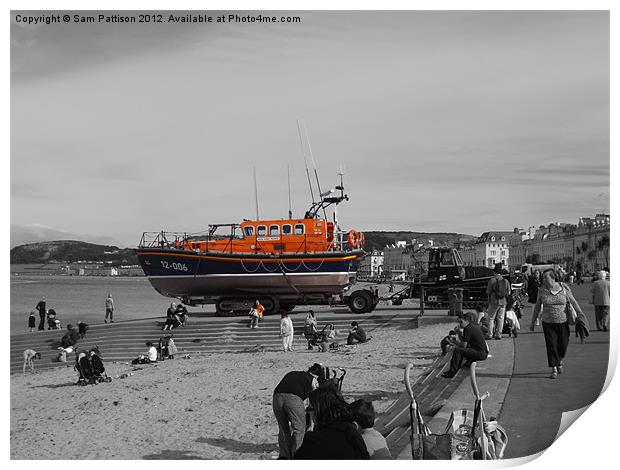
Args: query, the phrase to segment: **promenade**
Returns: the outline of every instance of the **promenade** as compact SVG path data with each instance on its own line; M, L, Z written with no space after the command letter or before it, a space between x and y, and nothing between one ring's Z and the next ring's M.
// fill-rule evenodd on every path
M507 433L509 439L504 459L526 457L543 451L553 444L558 432L563 413L580 409L594 402L601 392L606 378L609 353L609 333L595 331L594 308L589 302L590 283L579 286L572 286L573 293L587 317L593 330L584 345L574 335L574 327L564 365L565 372L555 379L549 379L550 369L547 365L545 345L541 325L533 332L528 331L534 307L529 303L524 310L520 331L516 339L504 338L500 341L488 341L491 357L479 363L476 371L480 393L490 391L490 396L482 402L487 418L496 417ZM440 410L427 423L433 432L442 432L452 411L464 408L473 410L474 398L466 370L462 369L456 377L446 382L458 381L458 385ZM411 449L408 444L398 455L398 459L411 459Z

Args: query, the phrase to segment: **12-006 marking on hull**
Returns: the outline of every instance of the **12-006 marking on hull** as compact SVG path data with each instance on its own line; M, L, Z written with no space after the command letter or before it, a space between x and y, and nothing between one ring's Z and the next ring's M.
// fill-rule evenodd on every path
M185 263L181 263L175 262L170 263L166 261L160 261L161 264L164 269L172 269L178 271L188 271L188 269Z

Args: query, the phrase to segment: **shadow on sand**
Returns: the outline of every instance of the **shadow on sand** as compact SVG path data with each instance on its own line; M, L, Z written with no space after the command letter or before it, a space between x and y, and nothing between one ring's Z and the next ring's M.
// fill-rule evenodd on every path
M275 443L271 443L257 444L239 441L227 438L212 438L202 437L196 439L196 442L201 443L205 443L213 446L220 447L226 450L242 453L259 453L277 451L279 446Z
M164 450L157 454L151 454L143 456L143 460L203 460L203 458L199 456L193 455L191 451L169 450Z

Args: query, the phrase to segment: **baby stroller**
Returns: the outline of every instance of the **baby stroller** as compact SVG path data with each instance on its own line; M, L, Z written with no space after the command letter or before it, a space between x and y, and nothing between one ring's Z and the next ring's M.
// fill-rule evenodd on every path
M470 378L475 400L473 413L466 409L453 411L445 430L440 434L434 434L424 422L410 382L410 371L414 364L408 364L405 371L405 385L411 400L410 405L411 437L412 459L417 460L481 460L502 459L508 440L505 431L493 417L487 421L482 405L482 401L489 396L489 391L480 397L475 372L477 362L472 362L470 368Z
M520 290L513 290L509 295L507 299L507 304L506 309L513 309L518 319L522 319L522 309L523 305L522 300L522 295Z
M60 321L56 319L56 313L54 309L49 309L47 316L48 330L56 329L60 329Z
M304 335L308 342L308 349L312 350L314 345L318 347L319 351L323 352L327 351L329 341L334 339L336 335L335 326L331 323L327 323L319 333L314 329L310 331L304 331Z
M160 337L157 348L158 354L158 360L164 360L167 358L174 359L174 356L178 351L174 342L172 338L172 334Z
M76 356L76 362L74 369L78 372L79 376L77 384L82 386L90 384L97 384L103 382L110 382L113 380L105 373L105 368L101 359L97 353L97 349L92 349L88 351L81 350Z
M512 336L517 337L517 329L515 324L512 319L506 318L505 317L502 332L502 334L507 334L509 338L510 337Z

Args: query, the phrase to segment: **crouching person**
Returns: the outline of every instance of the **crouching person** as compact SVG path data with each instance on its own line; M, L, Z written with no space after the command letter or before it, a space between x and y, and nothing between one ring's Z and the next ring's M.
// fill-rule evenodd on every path
M488 353L488 348L482 331L480 327L476 322L477 316L474 312L466 312L460 319L460 325L462 329L462 341L455 340L451 343L454 347L452 354L450 368L448 372L441 375L445 378L450 378L454 377L460 368L464 358L470 362L486 360Z
M275 388L273 396L273 410L279 427L278 442L280 459L291 459L302 444L306 428L306 413L304 402L309 396L312 390L318 388L318 378L322 368L319 364L315 364L306 371L292 371L287 373Z
M157 362L158 355L157 348L155 348L152 342L149 341L145 343L148 349L146 355L139 355L136 359L132 360L132 364L145 364L155 362Z

